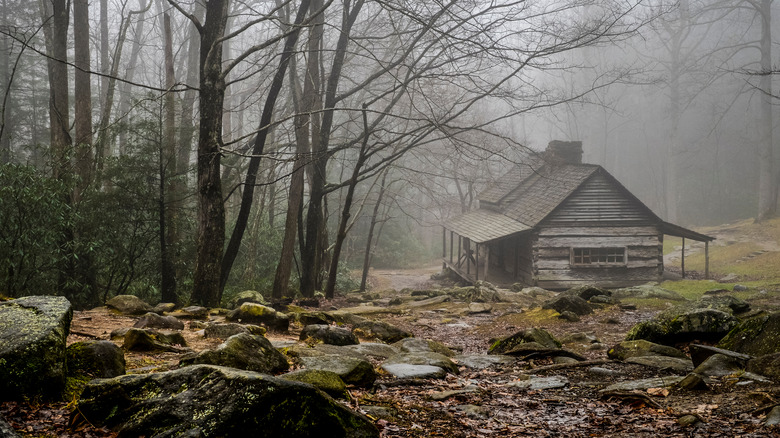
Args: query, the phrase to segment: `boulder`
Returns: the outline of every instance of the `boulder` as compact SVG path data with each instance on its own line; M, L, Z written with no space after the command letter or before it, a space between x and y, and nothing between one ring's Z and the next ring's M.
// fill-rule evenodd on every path
M447 376L447 372L443 369L439 367L430 365L417 365L401 363L396 364L383 364L382 367L385 371L394 376L401 379L423 379L444 378Z
M682 302L688 300L677 292L665 289L653 284L643 285L618 289L614 290L612 296L617 299L630 298L637 298L646 299L650 298Z
M553 337L550 333L543 329L539 328L531 328L529 329L521 330L510 336L496 341L489 348L488 354L505 354L520 344L533 342L542 347L556 349L561 347L561 343Z
M427 365L441 368L450 373L454 374L458 374L458 367L448 357L438 353L430 352L417 352L413 353L402 353L391 357L384 361L383 365L407 364L408 365Z
M181 366L204 364L223 366L262 373L273 374L286 371L289 365L284 355L277 351L265 337L242 333L232 336L214 349L208 349L201 352L194 357L181 359Z
M266 333L266 329L263 327L255 325L245 325L234 323L218 323L216 324L210 324L204 328L204 337L209 338L226 339L234 335L242 333L247 333L255 335L262 336Z
M747 363L747 371L765 376L776 380L780 380L780 353L773 353L773 354L761 356L751 359Z
M318 342L326 344L341 346L359 344L357 337L349 329L334 326L315 324L304 327L300 334L299 340L310 342Z
M737 319L729 313L709 308L698 308L696 309L666 312L649 321L643 322L636 325L630 330L626 338L628 340L635 340L644 339L652 342L663 343L673 343L689 341L694 339L709 340L719 340L738 324Z
M64 387L66 370L66 339L69 332L72 318L72 308L70 302L63 297L47 296L30 296L0 303L0 400L16 400L41 396L45 398L56 398Z
M156 313L149 312L142 316L133 326L135 328L156 328L160 329L183 330L184 328L184 323L172 316L162 316Z
M450 349L441 343L431 340L415 338L405 338L393 344L392 345L400 350L400 352L433 352L442 354L448 357L452 357L456 354Z
M411 333L382 321L364 321L353 325L353 333L360 338L367 339L376 339L386 343L393 343L413 336Z
M261 324L270 330L283 331L287 331L289 327L289 318L286 314L279 312L272 308L259 304L246 302L240 305L239 308L229 313L226 318L228 321L255 324Z
M780 352L780 312L774 313L762 314L746 319L734 327L717 345L718 347L755 356L761 356Z
M183 347L187 345L180 332L173 332L157 331L149 329L140 329L132 328L127 330L124 336L123 348L128 351L165 351L182 352L181 348L176 347L177 345Z
M624 341L616 345L607 351L608 358L619 360L625 360L630 357L653 356L663 356L674 357L684 359L688 357L680 350L676 348L655 343L644 340L635 340L633 341Z
M575 295L570 295L562 294L545 302L542 306L543 309L553 309L560 313L568 311L580 316L593 313L593 309L587 301Z
M366 342L355 345L346 346L345 348L363 356L381 360L387 359L387 358L399 353L399 349L393 346L381 343Z
M301 369L279 376L282 379L294 381L310 384L333 397L340 398L347 398L346 383L335 373L330 371L310 369Z
M117 432L119 436L155 436L159 437L184 436L192 437L205 436L299 437L324 436L359 438L379 437L378 431L369 419L350 410L310 385L253 372L209 365L198 365L165 372L122 376L111 379L95 380L87 384L78 405L77 415L94 425L107 427Z
M68 375L73 376L86 376L94 378L110 378L125 374L126 370L126 365L123 351L117 345L112 342L104 340L89 340L74 343L67 347L66 352Z
M625 359L625 363L631 363L664 370L670 370L679 373L684 373L692 371L694 367L690 359L677 357L661 356L656 356L636 356Z
M260 292L252 290L246 290L238 293L229 303L229 308L233 309L237 309L244 303L254 303L263 305L267 305L269 304L265 298Z
M153 309L151 306L139 298L133 295L118 295L105 302L107 308L117 311L122 314L129 315L142 315L152 311Z
M314 369L335 372L345 383L363 387L371 387L376 379L377 375L371 363L364 359L360 359L351 357L326 356L320 357L306 357L299 359L307 369Z

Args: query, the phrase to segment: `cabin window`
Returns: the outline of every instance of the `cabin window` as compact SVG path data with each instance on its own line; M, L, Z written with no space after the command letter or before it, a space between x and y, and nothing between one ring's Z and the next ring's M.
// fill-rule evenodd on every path
M579 266L600 266L607 265L622 266L626 264L626 251L625 247L606 247L604 248L572 248L571 257L571 264Z

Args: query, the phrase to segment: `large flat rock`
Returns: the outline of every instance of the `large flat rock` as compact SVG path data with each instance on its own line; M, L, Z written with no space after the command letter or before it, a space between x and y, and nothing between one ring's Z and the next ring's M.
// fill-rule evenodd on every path
M65 297L47 296L30 296L0 303L0 399L11 400L40 396L47 397L57 397L64 386L66 363L66 338L69 332L72 318L72 308L70 303Z

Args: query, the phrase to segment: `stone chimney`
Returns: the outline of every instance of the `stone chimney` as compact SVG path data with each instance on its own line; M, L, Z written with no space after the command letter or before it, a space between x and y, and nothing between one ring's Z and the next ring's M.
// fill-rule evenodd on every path
M554 140L549 142L548 146L545 152L546 158L555 163L564 164L582 164L582 155L583 153L581 141L566 141Z

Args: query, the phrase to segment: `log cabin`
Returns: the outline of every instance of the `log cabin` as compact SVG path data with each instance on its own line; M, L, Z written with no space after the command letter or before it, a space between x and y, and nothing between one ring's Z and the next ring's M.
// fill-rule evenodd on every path
M664 234L683 238L683 277L685 239L705 242L705 278L709 267L709 244L714 238L662 220L600 165L582 164L582 142L551 141L544 153L512 169L478 196L479 207L443 223L443 266L468 282L483 280L502 285L517 283L557 290L588 284L596 284L602 287L624 287L662 280L664 271L663 250Z

